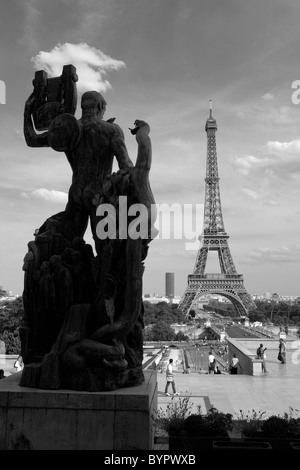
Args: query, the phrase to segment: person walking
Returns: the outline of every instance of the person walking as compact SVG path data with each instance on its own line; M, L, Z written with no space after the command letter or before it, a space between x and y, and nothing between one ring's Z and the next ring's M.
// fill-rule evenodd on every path
M265 360L266 358L265 352L267 349L268 348L264 348L262 342L257 350L257 357L258 359L262 359L262 372L264 373L268 373L266 366Z
M169 392L168 394L168 389L171 383L174 395L178 395L180 394L176 392L176 388L174 379L173 366L173 359L169 359L169 364L167 365L166 374L166 378L165 395L170 396Z
M6 376L4 374L4 370L2 369L0 369L0 379L4 379Z
M280 337L279 344L279 349L278 360L280 360L282 364L285 364L286 362L286 344L282 337L281 339Z

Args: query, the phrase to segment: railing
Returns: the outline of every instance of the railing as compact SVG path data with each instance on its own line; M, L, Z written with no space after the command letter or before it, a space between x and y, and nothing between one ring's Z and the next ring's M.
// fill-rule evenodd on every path
M249 330L254 333L259 333L264 336L270 338L277 338L278 335L272 332L273 331L266 328L260 327L243 327L243 329L248 330Z
M202 279L209 280L243 280L243 275L241 274L233 274L213 273L209 273L211 274L198 275L192 274L188 276L188 279L191 280L195 279L196 280Z

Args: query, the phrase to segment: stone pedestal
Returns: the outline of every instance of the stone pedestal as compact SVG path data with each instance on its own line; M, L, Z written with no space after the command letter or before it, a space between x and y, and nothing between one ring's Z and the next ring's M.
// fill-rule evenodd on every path
M152 450L154 443L154 434L150 419L157 406L157 378L156 371L144 371L145 381L140 385L108 392L87 392L63 390L43 390L19 386L21 371L0 381L0 450L14 450L22 449L41 450Z

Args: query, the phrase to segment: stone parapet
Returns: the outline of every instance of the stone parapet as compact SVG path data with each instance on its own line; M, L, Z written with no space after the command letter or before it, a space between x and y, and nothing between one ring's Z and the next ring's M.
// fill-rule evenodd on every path
M63 390L43 390L19 386L21 371L0 381L0 450L15 450L23 449L38 450L152 450L154 445L154 439L151 416L157 407L157 378L156 371L144 371L145 381L141 384L133 387L104 392L90 392Z

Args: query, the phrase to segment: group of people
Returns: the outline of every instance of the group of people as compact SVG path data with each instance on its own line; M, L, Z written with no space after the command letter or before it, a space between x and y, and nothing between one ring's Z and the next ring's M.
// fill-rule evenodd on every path
M261 343L257 351L257 358L263 360L261 364L263 373L267 374L268 372L266 365L266 352L267 348ZM286 344L284 340L280 337L279 344L279 348L278 359L282 364L286 364ZM229 368L231 374L237 374L239 369L241 371L241 366L238 358L234 352ZM213 373L215 366L215 359L211 350L209 357L209 373Z
M174 395L180 395L176 391L173 369L173 359L169 359L168 365L166 369L166 378L165 395L170 396L168 390L171 384ZM208 363L208 374L222 374L219 368L216 364L216 359L213 353L213 349L209 350ZM266 352L267 348L264 348L262 342L257 350L257 358L262 360L262 373L268 373L266 365ZM238 370L241 370L241 366L238 358L234 352L229 368L230 374L234 375L238 374ZM282 338L280 338L279 343L279 347L278 360L280 360L282 364L286 364L286 344Z
M257 358L261 359L262 361L262 372L264 373L268 373L265 360L266 359L266 355L265 350L266 352L267 348L264 348L262 342L257 350ZM286 362L286 344L282 337L279 341L279 345L278 360L283 364L287 363Z
M166 380L165 393L166 397L171 395L167 392L171 384L174 396L178 396L179 394L180 393L176 392L176 387L174 378L173 365L173 360L174 359L170 358L166 370ZM216 365L216 361L212 350L211 349L209 356L209 373L220 374L221 374L220 368Z
M241 365L235 353L233 353L233 355L229 365L229 371L231 375L235 375L238 374L239 369L241 372ZM222 373L219 368L216 364L216 360L212 349L209 354L209 374L213 373L216 374L220 374Z

